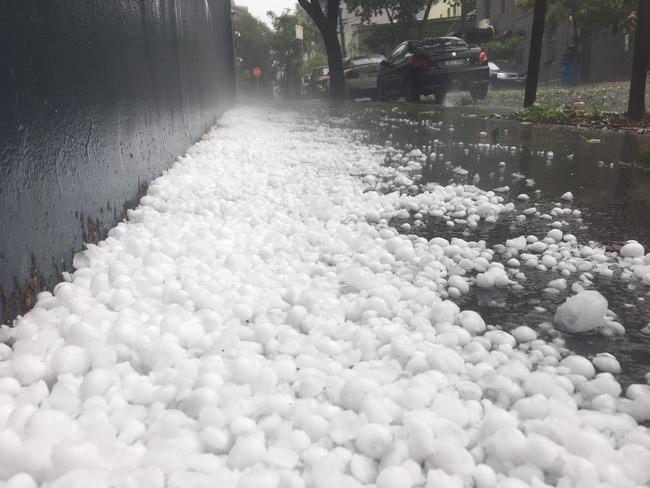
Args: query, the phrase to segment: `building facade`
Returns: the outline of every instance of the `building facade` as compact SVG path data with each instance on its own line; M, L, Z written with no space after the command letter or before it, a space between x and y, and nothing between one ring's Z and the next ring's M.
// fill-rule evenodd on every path
M562 77L563 63L565 56L571 57L572 52L576 51L578 60L572 77L575 83L627 80L629 76L632 60L632 36L618 29L618 19L612 19L611 25L595 31L582 33L579 44L575 49L571 46L573 37L570 18L560 18L556 27L552 29L547 27L544 38L540 76L540 82L544 84L559 83ZM491 25L494 30L495 40L507 39L513 36L522 36L523 52L518 66L520 70L526 71L533 17L531 9L521 7L515 0L477 0L477 20L482 26Z
M363 42L363 31L367 32L369 26L379 26L387 29L391 22L389 17L384 13L372 17L368 23L362 23L359 15L354 11L348 9L347 2L343 1L341 11L342 38L344 41L346 55L351 56L365 54L368 48ZM456 19L460 14L460 6L451 6L443 0L435 0L429 13L428 19L433 20L440 19L447 20L451 18ZM421 21L424 14L424 10L417 16L417 20Z

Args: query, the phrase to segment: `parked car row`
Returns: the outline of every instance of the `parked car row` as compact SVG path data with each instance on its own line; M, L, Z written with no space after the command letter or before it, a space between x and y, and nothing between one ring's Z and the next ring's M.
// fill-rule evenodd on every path
M391 100L403 97L407 102L418 103L422 96L432 95L437 103L442 103L447 93L453 90L468 91L472 98L478 100L485 98L490 87L509 87L524 84L526 76L509 66L507 61L499 61L500 65L488 60L488 54L479 47L471 45L461 38L448 36L404 41L397 46L388 59L380 54L371 54L344 59L344 74L346 98L367 98L382 100ZM324 66L314 69L304 82L306 87L305 92L312 96L324 96L329 88L329 69Z

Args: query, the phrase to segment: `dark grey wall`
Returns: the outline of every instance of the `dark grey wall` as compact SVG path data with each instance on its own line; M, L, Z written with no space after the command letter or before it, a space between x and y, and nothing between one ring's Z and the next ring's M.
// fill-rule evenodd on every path
M33 303L33 293L60 280L60 271L68 267L74 251L81 249L83 242L97 241L122 216L126 207L134 205L150 180L156 177L209 128L234 99L234 74L230 0L0 0L0 319L6 321Z

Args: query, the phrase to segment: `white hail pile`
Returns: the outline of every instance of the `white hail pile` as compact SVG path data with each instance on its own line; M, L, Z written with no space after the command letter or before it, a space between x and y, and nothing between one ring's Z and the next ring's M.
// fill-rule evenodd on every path
M374 176L362 180L354 174L381 175L384 152L350 141L349 134L291 114L240 109L225 115L223 122L151 187L139 206L100 243L74 257L75 271L51 293L40 293L36 307L1 334L10 345L0 344L0 481L3 488L195 488L206 487L271 488L397 488L644 487L650 482L650 433L636 422L650 418L650 385L631 385L624 396L613 375L621 370L614 356L603 354L590 361L542 339L526 324L509 333L487 325L476 312L462 310L446 298L469 292L471 286L512 286L514 262L502 267L483 243L399 235L386 221L404 210L473 221L494 221L505 208L501 198L469 186L432 186L427 193L412 197L366 190ZM520 237L498 251L525 265L578 273L582 260L599 267L603 261L557 229L541 240ZM626 252L627 267L650 264L634 244ZM567 287L561 282L548 284L552 290Z

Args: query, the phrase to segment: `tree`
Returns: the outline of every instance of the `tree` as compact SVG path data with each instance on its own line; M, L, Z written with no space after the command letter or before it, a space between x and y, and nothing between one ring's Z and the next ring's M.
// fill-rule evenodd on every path
M399 40L412 35L413 27L418 20L418 14L423 13L420 23L419 36L423 36L425 23L428 18L433 4L436 0L348 0L346 3L349 11L354 12L358 15L363 23L370 23L374 16L385 14L396 33Z
M645 103L645 97L648 63L648 59L650 55L650 5L648 0L638 0L637 17L632 69L628 107L628 117L633 120L642 120L646 114Z
M269 46L272 33L268 26L250 14L246 9L235 7L233 22L236 39L237 73L238 85L250 85L254 83L252 71L256 66L262 70L262 83L266 84L273 79L272 58Z
M389 21L393 25L404 24L408 24L413 22L417 19L417 15L428 5L430 11L433 0L428 1L426 0L349 0L346 2L349 11L354 12L358 15L363 23L369 23L375 16L385 14Z
M289 94L298 95L299 87L300 65L300 46L295 37L295 27L299 22L297 16L289 10L286 10L277 15L270 10L267 14L271 20L273 27L273 31L270 41L270 45L273 55L273 59L280 75L279 80L281 91L285 94Z
M327 64L322 37L317 27L303 9L297 6L294 11L286 9L278 15L270 10L267 14L271 20L274 29L270 37L270 45L274 62L280 74L280 86L284 93L298 95L301 75L310 73L312 67ZM301 25L303 29L303 39L302 43L295 36L297 25ZM303 53L307 59L301 71L301 61L300 57Z
M327 55L328 61L330 81L330 96L333 98L343 98L345 93L344 84L344 76L342 53L338 35L337 34L341 0L297 0L300 5L314 22L321 34ZM320 2L326 2L324 6Z
M544 29L544 25L546 16L547 0L535 0L529 58L524 101L524 107L529 107L535 102L536 98L542 49Z

